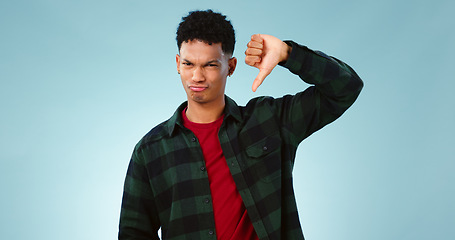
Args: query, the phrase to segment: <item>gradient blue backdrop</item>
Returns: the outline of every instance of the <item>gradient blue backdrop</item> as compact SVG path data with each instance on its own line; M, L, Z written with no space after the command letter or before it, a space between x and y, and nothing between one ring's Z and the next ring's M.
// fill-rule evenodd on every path
M278 67L266 80L256 93L251 92L251 84L257 73L256 69L246 66L243 61L245 46L253 33L271 34L283 39L291 39L339 58L351 65L365 81L365 87L357 102L338 120L301 143L296 162L294 180L301 220L306 238L310 240L455 239L455 164L454 160L455 108L454 90L455 60L455 2L447 0L320 1L172 1L160 2L141 0L79 0L1 0L0 8L0 238L11 240L34 239L116 239L123 183L130 155L135 144L149 129L168 118L185 98L175 66L175 30L181 18L190 10L212 8L229 16L236 29L237 39L235 55L239 60L239 67L229 80L226 92L241 105L254 96L271 95L276 97L308 87L286 70Z

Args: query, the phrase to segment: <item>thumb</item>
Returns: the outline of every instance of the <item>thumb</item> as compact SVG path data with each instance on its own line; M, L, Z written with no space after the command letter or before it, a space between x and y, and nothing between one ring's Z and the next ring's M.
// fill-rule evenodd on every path
M255 92L256 92L257 88L261 85L266 77L271 73L272 69L260 69L260 71L254 81L252 87L252 91Z

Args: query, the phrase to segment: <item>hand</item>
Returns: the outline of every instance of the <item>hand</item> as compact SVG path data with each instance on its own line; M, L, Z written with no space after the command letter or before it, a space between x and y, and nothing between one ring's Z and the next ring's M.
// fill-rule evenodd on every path
M289 54L292 48L279 39L273 36L269 35L260 34L252 35L250 42L247 45L247 49L245 52L245 63L251 66L255 67L259 69L259 73L253 83L252 88L254 93L262 83L267 76L271 73L275 66L279 63L288 59Z

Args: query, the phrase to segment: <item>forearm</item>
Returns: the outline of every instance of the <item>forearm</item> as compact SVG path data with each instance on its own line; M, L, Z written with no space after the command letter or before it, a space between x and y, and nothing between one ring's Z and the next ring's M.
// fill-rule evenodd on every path
M153 194L147 179L147 172L145 168L137 154L133 154L126 176L120 216L119 231L119 240L124 240L143 239L152 240L159 239L157 233L160 225L156 208L154 202Z
M319 51L314 51L291 41L286 41L287 44L292 47L293 51L291 52L287 61L281 64L292 72L300 77L304 81L313 85L326 96L332 98L341 104L350 106L355 100L363 87L363 82L354 70L345 63L333 57L331 57Z
M341 116L354 102L357 98L363 86L363 82L350 66L341 61L320 52L313 51L305 47L292 42L285 42L292 47L292 51L287 61L281 64L293 73L298 75L302 80L309 84L314 85L299 93L294 96L287 96L280 100L279 113L284 125L292 135L293 142L297 144L302 140L329 123Z

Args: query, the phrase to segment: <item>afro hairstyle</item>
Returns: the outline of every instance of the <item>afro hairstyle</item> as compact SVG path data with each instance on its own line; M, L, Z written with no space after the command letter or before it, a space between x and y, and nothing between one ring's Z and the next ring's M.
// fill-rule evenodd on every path
M232 55L234 51L235 39L235 31L230 21L226 19L226 16L215 12L209 9L204 11L191 11L186 17L182 17L182 20L179 25L176 34L176 38L179 51L180 50L182 43L194 40L199 40L211 45L213 43L221 43L223 52Z

